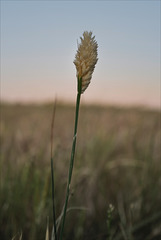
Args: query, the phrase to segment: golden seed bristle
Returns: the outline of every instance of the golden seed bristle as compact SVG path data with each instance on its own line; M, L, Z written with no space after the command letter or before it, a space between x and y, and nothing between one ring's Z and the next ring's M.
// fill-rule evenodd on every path
M83 37L80 37L81 41L82 42L78 45L78 49L75 58L74 63L76 67L77 73L77 77L82 79L82 86L81 93L83 93L85 91L89 84L91 80L93 71L98 60L97 55L98 55L97 52L98 45L96 41L95 40L95 36L92 37L92 32L87 32L86 30L83 34Z

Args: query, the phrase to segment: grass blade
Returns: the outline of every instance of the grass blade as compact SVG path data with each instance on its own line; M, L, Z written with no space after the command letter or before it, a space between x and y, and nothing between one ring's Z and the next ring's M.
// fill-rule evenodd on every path
M51 174L52 190L52 195L53 211L53 222L54 230L55 240L57 240L56 222L55 206L55 193L54 188L55 190L54 185L54 175L53 160L53 138L54 122L55 118L56 104L56 98L55 100L53 110L52 120L51 129Z

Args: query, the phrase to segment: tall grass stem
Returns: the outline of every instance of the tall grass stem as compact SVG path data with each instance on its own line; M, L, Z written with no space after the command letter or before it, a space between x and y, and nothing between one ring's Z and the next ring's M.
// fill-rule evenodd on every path
M74 163L75 151L77 135L77 130L78 122L79 110L81 94L82 83L82 79L81 78L79 79L78 77L78 88L76 104L75 120L74 133L72 147L70 163L68 177L67 187L66 192L66 197L64 207L62 222L60 232L60 240L62 240L63 236L65 222L67 209L68 202L70 190L70 186L71 182L73 167Z
M55 194L54 179L54 174L53 159L53 138L54 122L55 118L56 104L56 97L55 100L53 110L52 120L51 127L51 175L52 191L52 197L53 213L53 220L54 232L55 240L58 240L57 235L56 224L56 220L55 205Z

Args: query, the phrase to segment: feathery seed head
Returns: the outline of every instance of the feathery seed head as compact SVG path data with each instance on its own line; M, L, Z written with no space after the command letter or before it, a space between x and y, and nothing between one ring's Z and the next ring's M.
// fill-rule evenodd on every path
M97 51L98 45L94 38L96 36L92 37L92 32L87 32L86 30L83 34L83 37L85 38L80 37L81 41L82 42L78 45L78 49L75 58L74 63L76 67L78 81L81 81L81 93L83 93L85 91L89 84L91 80L93 71L98 60L97 55Z

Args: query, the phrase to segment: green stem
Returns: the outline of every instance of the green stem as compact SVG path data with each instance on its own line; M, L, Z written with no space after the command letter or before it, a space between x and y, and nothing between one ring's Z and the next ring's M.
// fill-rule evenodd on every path
M64 228L66 215L68 202L70 190L70 186L71 182L73 167L74 163L75 149L76 145L77 131L78 120L79 110L81 94L82 81L81 77L80 80L78 77L78 90L76 104L75 121L74 133L73 140L71 155L69 170L68 180L67 185L66 196L64 208L62 221L60 233L60 240L62 240Z
M56 97L54 103L52 118L51 129L51 176L52 180L51 178L52 188L52 197L53 213L53 221L55 240L59 239L57 238L56 223L55 205L55 199L54 184L54 175L53 160L53 138L54 122L55 118L56 104ZM52 234L53 236L53 232L52 230ZM52 238L53 240L53 237Z
M55 197L54 190L54 176L53 163L53 159L51 156L51 169L52 183L52 196L53 210L53 219L54 225L53 223L54 227L54 230L55 240L57 240L57 236L56 225L56 218L55 214L56 216L55 211L55 202L54 195Z

